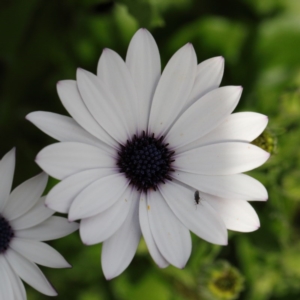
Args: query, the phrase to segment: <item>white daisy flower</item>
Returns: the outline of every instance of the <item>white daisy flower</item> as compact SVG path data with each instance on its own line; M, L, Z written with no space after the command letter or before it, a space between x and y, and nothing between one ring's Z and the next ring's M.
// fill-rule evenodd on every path
M78 224L69 222L65 218L53 216L54 212L52 209L46 207L44 201L46 197L41 197L47 183L48 177L44 172L26 181L17 187L10 194L13 179L15 163L15 149L6 154L0 162L0 279L0 300L26 300L26 294L25 289L21 279L43 294L54 297L57 293L36 264L53 268L66 268L70 267L67 261L54 249L41 241L57 239L67 235L78 229Z
M68 80L58 82L57 88L60 99L72 118L47 112L33 112L26 117L40 129L60 142L44 148L37 156L36 161L43 170L61 181L47 196L46 203L50 208L69 215L69 220L80 220L80 235L83 243L90 245L103 242L101 262L106 279L110 279L122 273L133 258L142 234L151 255L159 267L163 268L170 264L180 268L184 267L191 253L191 231L206 241L221 245L227 245L227 229L239 231L253 231L259 227L259 219L247 200L267 200L267 192L263 185L256 180L242 173L262 165L269 157L268 153L249 143L263 131L268 121L267 117L260 114L248 112L231 114L240 99L242 88L234 86L219 87L223 73L224 61L222 57L213 58L198 64L192 44L185 45L174 54L161 74L160 57L156 42L146 29L140 29L131 40L125 61L112 50L104 49L98 64L97 76L78 68L76 81Z

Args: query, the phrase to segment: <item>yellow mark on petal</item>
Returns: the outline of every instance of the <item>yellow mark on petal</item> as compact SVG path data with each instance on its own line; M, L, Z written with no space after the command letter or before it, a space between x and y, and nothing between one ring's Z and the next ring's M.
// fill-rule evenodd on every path
M150 210L150 205L149 206L148 204L147 209Z

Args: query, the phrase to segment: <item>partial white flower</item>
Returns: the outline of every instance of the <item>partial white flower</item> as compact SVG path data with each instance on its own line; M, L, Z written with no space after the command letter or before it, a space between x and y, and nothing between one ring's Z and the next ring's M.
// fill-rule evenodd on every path
M192 44L185 45L174 54L161 74L160 58L157 46L151 34L146 29L140 29L131 40L125 61L112 50L104 49L98 64L97 76L78 68L76 81L68 80L58 82L57 89L61 100L71 117L45 112L35 112L28 115L28 119L47 134L60 141L43 149L37 156L36 161L43 170L61 181L47 196L46 202L49 207L61 213L68 213L70 221L81 219L80 228L81 240L88 245L102 243L102 267L106 278L110 279L122 273L132 260L142 233L152 257L160 268L171 264L179 268L184 267L191 253L190 230L203 239L215 244L227 245L227 229L239 231L253 231L259 227L259 219L247 200L267 201L267 191L258 181L242 173L262 165L269 157L268 153L249 143L263 131L269 119L261 114L248 112L232 114L241 96L242 88L238 86L219 87L223 75L224 61L223 57L215 57L197 65L196 55Z
M42 241L46 241L60 238L69 234L78 229L78 223L71 223L65 218L53 216L54 212L52 209L46 207L44 201L46 197L41 197L47 183L48 177L44 172L26 181L11 191L15 165L15 149L13 149L0 160L0 279L0 300L26 300L26 295L25 288L20 278L37 290L42 293L49 296L55 296L57 293L36 264L53 268L66 268L70 267L67 261L54 249Z

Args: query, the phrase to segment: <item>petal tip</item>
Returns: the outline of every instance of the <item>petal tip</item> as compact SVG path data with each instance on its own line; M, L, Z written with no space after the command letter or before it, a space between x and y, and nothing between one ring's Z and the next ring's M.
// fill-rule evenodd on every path
M31 117L33 113L33 112L30 113L25 116L25 118L26 120L31 121Z

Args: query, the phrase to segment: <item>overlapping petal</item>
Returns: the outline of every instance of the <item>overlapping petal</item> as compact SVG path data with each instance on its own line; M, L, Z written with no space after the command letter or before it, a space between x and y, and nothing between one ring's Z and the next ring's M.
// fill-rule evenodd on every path
M206 60L199 64L198 63L195 81L190 95L184 110L206 94L207 93L219 87L223 76L224 68L224 57L215 57Z
M176 170L177 171L170 174L175 179L194 188L194 189L220 197L231 199L251 200L260 201L266 201L268 198L268 194L266 188L257 180L247 175L243 174L211 176L196 174L189 173Z
M28 212L14 220L10 221L11 226L15 229L13 230L19 230L29 228L41 223L47 219L55 213L55 211L45 206L45 197L41 197L39 201L35 204L35 206L31 208Z
M154 133L158 137L165 134L176 119L184 106L189 96L193 86L195 78L197 65L197 58L193 47L191 44L187 44L176 52L170 60L165 68L159 81L153 98L149 120L148 131L150 134Z
M29 260L40 265L53 268L70 268L71 266L63 257L62 255L53 248L43 242L26 239L18 238L14 238L11 243L10 246L12 249Z
M235 108L240 98L242 91L241 87L227 86L212 91L207 94L197 101L182 114L167 134L166 139L174 149L179 148L200 138L209 132L223 121Z
M246 201L228 199L212 196L208 194L204 194L203 197L207 202L217 213L222 219L228 229L241 232L251 232L257 230L260 226L260 222L256 212L250 204Z
M70 234L78 229L78 223L74 222L70 222L65 218L54 216L52 216L45 221L33 227L21 230L18 230L15 232L15 236L20 238L31 239L39 241L47 241L57 239L65 236Z
M69 220L74 220L91 217L107 209L115 203L119 198L125 190L129 184L129 182L123 174L115 174L113 175L107 176L100 179L91 184L81 192L79 194L74 200L70 208L69 215Z
M140 123L139 107L141 104L138 100L135 86L130 73L123 59L114 51L106 48L103 51L98 64L97 75L112 94L114 99L116 99L118 106L118 112L122 112L119 114L115 113L116 120L120 117L119 125L122 120L126 121L121 125L126 127L129 139L135 134L139 133L141 124ZM114 110L109 114L113 117ZM110 125L110 130L112 129Z
M169 264L167 260L163 257L158 248L153 237L150 226L149 222L148 211L148 207L146 198L146 194L142 194L140 199L139 210L139 220L141 228L141 230L151 256L155 262L160 268L164 268L168 266Z
M227 175L236 174L254 169L266 162L270 155L269 153L256 146L247 143L231 142L215 144L202 147L179 154L174 157L175 161L173 167L181 171L197 174L210 175Z
M22 256L12 249L8 250L5 255L5 256L13 270L15 271L20 278L37 290L42 293L49 296L56 296L57 293L52 286L38 267L32 262Z
M141 128L147 131L149 117L152 100L161 72L160 57L158 48L154 39L150 33L145 29L139 29L131 40L128 49L126 59L126 63L131 75L137 91L139 106L139 112Z
M34 112L27 115L26 118L30 121L41 130L50 136L59 141L64 142L77 142L84 143L101 148L106 151L111 151L112 149L105 143L95 137L84 129L73 119L69 117L49 112L39 111L41 112Z
M115 234L108 239L103 243L101 258L102 268L106 279L111 279L117 276L123 272L128 266L132 260L134 256L140 240L141 235L141 231L139 223L139 218L138 214L139 210L139 203L138 201L139 197L139 193L135 190L133 198L128 216L123 224Z
M190 230L203 239L211 243L222 245L227 245L227 231L224 224L217 214L205 201L201 201L198 205L195 205L194 194L195 191L173 182L169 182L166 184L161 186L159 189L169 206L180 221Z
M61 142L46 147L38 153L36 160L37 164L46 172L53 177L61 180L69 176L78 172L90 169L101 168L115 168L115 161L112 156L101 149L93 146L81 143L69 142Z
M191 253L191 238L190 233L186 226L184 226L174 214L159 191L155 192L151 192L147 193L147 206L150 228L157 246L160 252L169 263L179 268L184 268Z
M133 130L128 121L126 115L127 111L131 109L128 103L124 103L120 102L100 79L95 75L87 71L78 68L77 73L77 79L79 90L86 105L93 116L100 125L117 141L122 144L126 142L126 140L131 138L133 134L138 132ZM110 125L114 123L114 127Z
M91 114L83 101L78 89L76 81L72 80L66 80L62 81L59 81L57 85L57 91L62 102L64 106L69 113L80 126L100 140L115 148L117 147L117 143L97 122Z
M229 115L221 124L204 136L195 141L184 146L176 150L177 153L180 153L206 145L223 142L251 142L261 134L266 127L268 122L268 118L264 115L258 113L250 112L242 112Z
M76 173L66 178L52 188L47 197L45 202L48 207L59 212L64 213L68 213L71 206L74 200L79 194L82 191L88 186L95 181L99 179L110 175L117 174L117 170L113 168L104 168L100 169L92 169Z
M0 299L9 300L17 300L15 299L22 300L26 300L26 293L24 285L20 279L17 275L12 269L8 262L4 256L4 264L6 264L6 268L5 270L6 275L10 282L13 289L13 298L9 299L8 294L5 290L4 288L3 292L5 293L5 298L1 298L1 296L0 295ZM2 275L1 278L3 278Z
M82 220L80 224L80 233L81 239L85 244L90 245L100 243L106 240L114 234L122 225L125 221L128 215L133 199L134 193L132 186L127 187L115 204L114 204L106 210L96 215Z
M3 214L7 220L11 221L19 217L30 210L39 200L46 186L48 180L48 176L44 173L42 173L24 182L14 189L10 195L8 202L3 211Z

